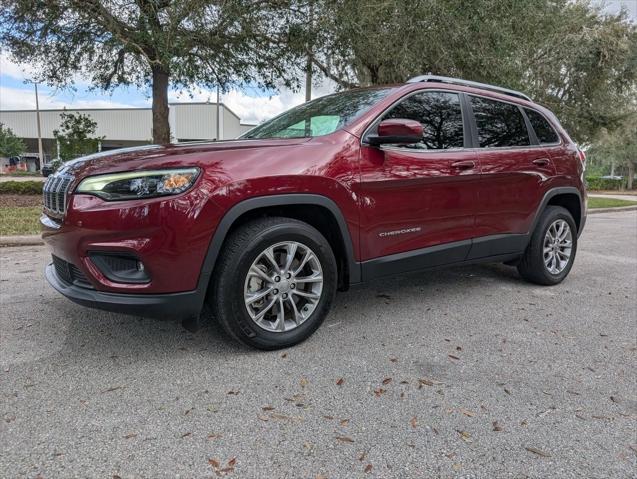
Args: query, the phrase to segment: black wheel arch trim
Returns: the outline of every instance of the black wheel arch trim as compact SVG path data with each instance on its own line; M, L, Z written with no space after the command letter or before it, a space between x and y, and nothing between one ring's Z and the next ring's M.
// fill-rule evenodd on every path
M253 210L275 206L296 205L313 205L323 207L330 211L336 220L342 238L349 270L349 283L354 284L361 281L361 265L355 261L352 239L346 221L338 205L331 199L323 195L313 194L291 193L253 197L239 202L228 210L219 223L211 239L205 259L202 267L198 284L198 290L206 291L219 254L224 241L233 224L242 215Z
M576 187L555 187L546 192L536 211L536 213L528 233L529 237L533 233L543 211L544 211L550 200L556 196L567 194L573 194L578 197L580 204L580 218L574 218L578 226L577 236L579 237L584 227L586 219L585 210L586 212L586 205L584 204L581 192Z

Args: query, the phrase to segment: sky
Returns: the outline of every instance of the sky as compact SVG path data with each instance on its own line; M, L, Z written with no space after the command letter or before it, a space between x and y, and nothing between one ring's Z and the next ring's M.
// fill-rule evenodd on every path
M89 90L87 83L78 77L73 90L63 90L53 89L44 85L39 85L39 101L41 109L81 108L149 107L151 103L149 92L132 87L120 87L111 93ZM303 102L305 95L303 90L296 92L283 88L276 92L264 91L254 86L231 90L221 96L222 102L238 115L243 123L254 124L261 122ZM30 66L14 62L6 52L0 51L0 110L35 109L34 85L27 82L32 71ZM216 92L196 89L185 91L169 91L169 102L203 102L216 100ZM605 0L605 9L610 13L617 13L622 7L626 9L633 22L637 22L637 0ZM335 91L335 83L323 79L319 84L314 86L312 97L315 98Z

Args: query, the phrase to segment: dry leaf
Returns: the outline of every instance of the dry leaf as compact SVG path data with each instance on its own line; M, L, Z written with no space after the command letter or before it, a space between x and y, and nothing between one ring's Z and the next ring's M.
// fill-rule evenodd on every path
M471 436L468 432L459 430L457 430L461 437L464 441L469 443L473 441L472 440Z
M358 460L362 462L365 458L367 453L363 452L359 455Z
M190 432L185 432L187 433L182 434L181 438L184 438L192 435L192 433Z
M208 460L209 463L213 468L218 469L220 466L220 464L218 460L213 458Z
M373 466L370 464L369 464L364 468L364 472L366 473L370 473L372 470Z
M238 390L231 390L227 392L227 395L237 395L241 392Z
M137 433L130 433L122 437L125 439L129 439L133 438L137 436Z
M539 449L533 447L525 446L525 449L528 451L540 456L545 457L551 457L551 455L550 454Z
M417 419L418 418L414 416L410 421L410 423L411 427L415 429L416 428L418 424Z
M281 356L281 358L286 358L288 354L286 353L282 353Z
M262 410L265 411L271 411L275 409L274 407L270 406L266 406L262 407Z
M420 379L418 380L419 386L418 384L418 389L421 389L424 385L429 386L433 386L434 384L434 382L430 380L426 379Z
M383 386L384 385L385 385L389 384L392 380L392 378L388 378L390 377L386 378L382 381Z
M409 381L405 380L403 380L399 382L401 383L399 384L409 384Z
M382 388L378 388L374 390L374 394L378 397L379 397L386 392L386 390Z
M397 358L393 356L389 358L390 362L394 362L394 363L398 361L398 358Z
M344 378L340 378L336 381L336 385L341 386L344 382Z
M469 410L468 410L461 408L458 410L463 414L469 417L474 417L475 415L475 413Z
M343 419L341 420L340 421L340 425L343 426L347 426L349 422L349 419Z
M235 456L228 461L227 466L232 467L234 467L237 461Z
M455 360L459 360L460 358L454 355L449 354L448 357Z
M346 436L337 436L334 438L338 441L346 443L352 443L355 441L351 438Z
M493 421L492 425L493 427L492 431L497 432L503 431L503 429L499 424L497 421Z
M212 440L221 438L222 436L222 434L210 434L207 436L208 440Z
M332 420L335 418L332 416L328 415L324 415L323 417L328 420Z
M504 392L509 395L512 393L506 388L504 388Z

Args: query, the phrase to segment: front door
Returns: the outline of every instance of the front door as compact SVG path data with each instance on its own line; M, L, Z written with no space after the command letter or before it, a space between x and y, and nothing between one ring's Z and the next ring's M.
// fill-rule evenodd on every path
M361 151L361 175L357 193L360 207L360 246L364 280L377 276L461 261L465 258L470 248L473 232L477 187L480 177L476 151L466 148L467 140L463 127L463 113L459 93L427 90L406 97L393 107L379 120L400 118L420 121L423 126L423 141L414 145L386 145L375 147L363 144Z

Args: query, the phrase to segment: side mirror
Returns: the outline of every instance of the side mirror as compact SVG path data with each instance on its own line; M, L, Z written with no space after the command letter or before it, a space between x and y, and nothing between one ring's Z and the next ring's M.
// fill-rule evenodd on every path
M401 143L404 144L417 143L423 140L423 129L422 124L415 120L403 119L388 119L380 122L377 129L377 134L368 135L366 139L369 144L375 146L383 144Z

